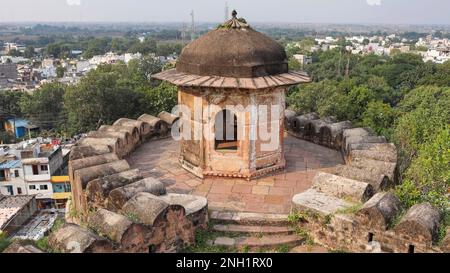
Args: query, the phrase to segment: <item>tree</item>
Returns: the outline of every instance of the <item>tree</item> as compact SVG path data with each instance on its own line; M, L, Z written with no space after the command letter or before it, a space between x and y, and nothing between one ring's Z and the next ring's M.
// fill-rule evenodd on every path
M289 69L292 70L301 70L303 69L302 65L298 60L293 57L292 56L289 60L288 65L289 65Z
M156 51L156 55L159 56L168 56L174 53L178 55L180 54L183 47L181 43L158 43L157 46Z
M98 38L92 39L89 41L85 50L83 53L83 56L88 59L91 58L96 55L101 55L111 51L111 40L113 39L106 37L101 37L103 38Z
M35 48L33 46L29 45L30 46L27 46L24 52L24 57L27 58L33 58L35 55Z
M132 78L128 78L127 68L122 64L116 65L107 65L101 66L96 70L90 72L82 79L78 85L68 87L64 100L68 115L69 132L73 134L87 132L91 130L95 130L98 124L110 124L119 118L124 117L129 117L133 118L142 113L139 104L139 95L133 88Z
M373 70L374 74L378 76L384 77L386 81L391 87L396 88L401 88L402 84L405 79L404 75L414 70L419 66L424 64L421 57L419 55L408 53L399 53L388 59L386 63L381 65L376 66Z
M299 86L292 90L291 90L287 100L288 105L300 113L318 112L322 116L335 116L339 119L347 119L349 114L348 107L348 98L345 94L344 87L335 81L326 80L318 83L312 83Z
M16 57L24 55L19 51L15 49L10 49L12 50L9 50L8 54L11 56Z
M426 63L426 66L431 68L427 69L430 71L426 74L422 74L417 80L418 80L418 85L431 85L446 86L450 86L450 61L446 61L445 63L441 64Z
M400 154L400 170L403 171L407 169L413 158L417 156L421 145L434 138L437 133L449 123L450 119L450 110L448 106L450 103L450 88L441 88L433 86L424 86L415 89L406 95L398 107L399 117L396 121L394 132L394 139L399 150Z
M396 114L394 109L388 104L384 103L380 101L372 101L368 103L366 111L362 114L362 124L363 126L372 128L378 135L386 136L389 140L393 132L393 128L392 125L396 118Z
M151 80L151 75L158 73L162 71L163 66L162 62L158 59L151 56L147 56L137 60L137 73L140 73L143 78L147 80Z
M146 55L150 53L156 53L157 49L157 41L153 39L148 37L142 42L141 43L138 39L130 48L129 51L133 53L140 53L144 55Z
M63 78L66 70L61 66L57 66L56 71L57 77L59 78Z
M19 105L19 100L20 102L21 98L26 94L20 91L14 91L0 90L0 117L10 117L14 116L19 117L23 114Z
M401 98L401 93L389 86L385 79L383 77L375 76L369 76L366 81L366 86L372 91L376 98L377 99L382 101L391 105L396 105L397 103Z
M13 142L15 138L15 135L11 133L6 131L1 131L0 129L0 144L7 144Z
M40 88L34 91L33 93L24 95L20 101L20 107L24 117L30 120L34 124L45 130L54 129L60 129L66 122L66 116L64 110L64 100L65 86L58 83L52 83L48 84L45 84Z
M140 104L142 105L142 109L143 113L148 113L156 116L162 111L166 111L170 112L176 105L178 100L177 93L177 89L174 85L164 82L155 88L149 88L145 90L141 91L142 95L143 95L140 100Z
M448 191L450 187L450 170L449 166L450 158L450 126L448 125L436 132L435 136L420 146L417 157L413 160L411 165L407 171L404 183L396 188L396 193L407 207L423 202L428 202L441 209L444 213L448 208L449 204Z

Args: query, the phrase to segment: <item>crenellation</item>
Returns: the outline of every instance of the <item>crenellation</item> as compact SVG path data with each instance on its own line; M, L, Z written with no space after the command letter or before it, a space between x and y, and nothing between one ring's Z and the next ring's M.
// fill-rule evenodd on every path
M448 251L449 236L443 239L440 246L436 246L437 234L441 220L439 210L426 203L418 204L410 208L397 224L396 220L402 211L400 201L394 194L385 191L397 183L397 152L395 146L391 143L387 143L384 137L376 136L370 128L350 128L350 124L346 122L335 125L339 129L335 134L329 132L333 124L326 124L314 113L295 117L287 131L295 136L341 151L347 165L337 166L318 173L315 177L312 189L296 195L292 198L292 210L297 213L314 211L315 217L310 217L305 221L297 224L308 230L317 242L332 249L343 249L356 252L392 252L397 253L420 252L443 252ZM371 194L360 194L367 191L354 191L351 185L369 185L372 189ZM364 204L352 203L347 201L362 201ZM356 196L352 194L359 192Z
M167 194L165 184L154 178L144 178L138 169L131 169L127 161L122 159L131 153L142 143L157 138L165 138L171 125L161 119L145 114L140 117L140 121L128 119L120 119L111 126L104 125L98 131L90 132L87 138L82 139L72 149L76 152L69 162L69 169L73 198L67 205L66 219L72 224L68 224L52 234L50 244L54 249L60 252L175 252L194 242L194 231L198 228L206 228L208 220L207 200L203 197L180 194ZM81 227L87 225L91 230Z

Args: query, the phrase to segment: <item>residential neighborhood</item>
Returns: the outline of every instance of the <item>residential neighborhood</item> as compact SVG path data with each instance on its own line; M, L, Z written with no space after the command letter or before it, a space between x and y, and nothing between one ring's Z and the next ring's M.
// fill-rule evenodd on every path
M450 60L450 40L447 38L442 39L428 35L419 39L417 41L401 37L401 35L392 34L384 36L357 36L335 37L328 36L323 38L314 38L314 45L304 48L308 52L308 55L300 54L295 54L293 57L301 64L309 64L313 62L312 58L312 54L319 51L325 51L332 50L336 48L343 48L347 52L357 55L363 55L374 54L380 56L391 56L397 53L410 53L420 55L424 62L429 62L441 64ZM293 42L287 45L287 48L298 47L303 47L302 42Z
M450 253L450 20L444 10L420 0L377 0L307 1L231 0L218 4L208 0L188 1L140 1L139 6L125 0L90 0L45 1L18 0L0 3L0 257L8 253L181 253L182 261L175 255L160 256L172 258L170 263L149 256L150 262L172 268L216 271L218 262L201 255L219 252L227 269L281 271L280 264L288 265L270 254L342 253ZM197 267L186 260L190 255L201 258ZM295 265L302 264L301 255L292 256ZM262 258L268 266L253 266Z
M5 89L31 92L43 84L51 82L59 82L65 84L75 84L85 75L90 71L97 68L100 64L111 64L119 62L123 62L127 64L129 61L142 58L142 54L138 53L129 53L119 54L112 52L108 52L103 55L97 55L85 60L81 55L84 52L80 50L71 50L71 58L61 59L53 57L43 57L42 50L34 49L36 56L31 58L18 57L9 55L12 50L20 53L24 53L25 47L19 44L6 42L0 50L0 89ZM164 64L169 63L174 63L177 57L175 53L167 56L157 56L153 53L152 57Z
M4 196L32 195L36 197L37 206L39 209L58 208L64 208L65 201L71 197L67 194L71 191L67 176L67 160L69 149L59 144L55 144L55 140L37 138L20 142L16 144L0 145L0 190Z

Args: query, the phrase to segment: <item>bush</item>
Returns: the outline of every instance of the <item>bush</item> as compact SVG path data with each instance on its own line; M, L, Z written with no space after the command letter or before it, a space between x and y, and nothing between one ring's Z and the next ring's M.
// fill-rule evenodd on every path
M450 158L450 126L448 125L438 132L435 137L422 145L418 151L418 155L412 162L406 173L404 183L396 188L396 193L403 203L408 207L421 202L429 202L444 211L450 206L450 170L449 166Z
M373 129L377 134L385 136L389 139L391 138L393 131L392 124L394 123L396 116L395 110L391 106L380 101L374 101L369 103L366 110L362 116L362 125L365 127L369 127Z
M11 243L12 242L8 239L6 234L1 232L0 230L0 253L4 251Z

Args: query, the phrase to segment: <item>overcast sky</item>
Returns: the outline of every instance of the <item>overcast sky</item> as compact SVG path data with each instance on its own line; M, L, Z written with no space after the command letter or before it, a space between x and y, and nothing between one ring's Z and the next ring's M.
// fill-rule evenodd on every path
M444 0L227 0L231 12L234 7L240 15L250 22L280 22L303 23L374 23L397 24L450 24L450 0ZM0 0L0 22L11 21L36 21L53 22L57 21L120 22L185 22L190 21L190 11L194 9L197 22L221 22L224 18L225 0Z

